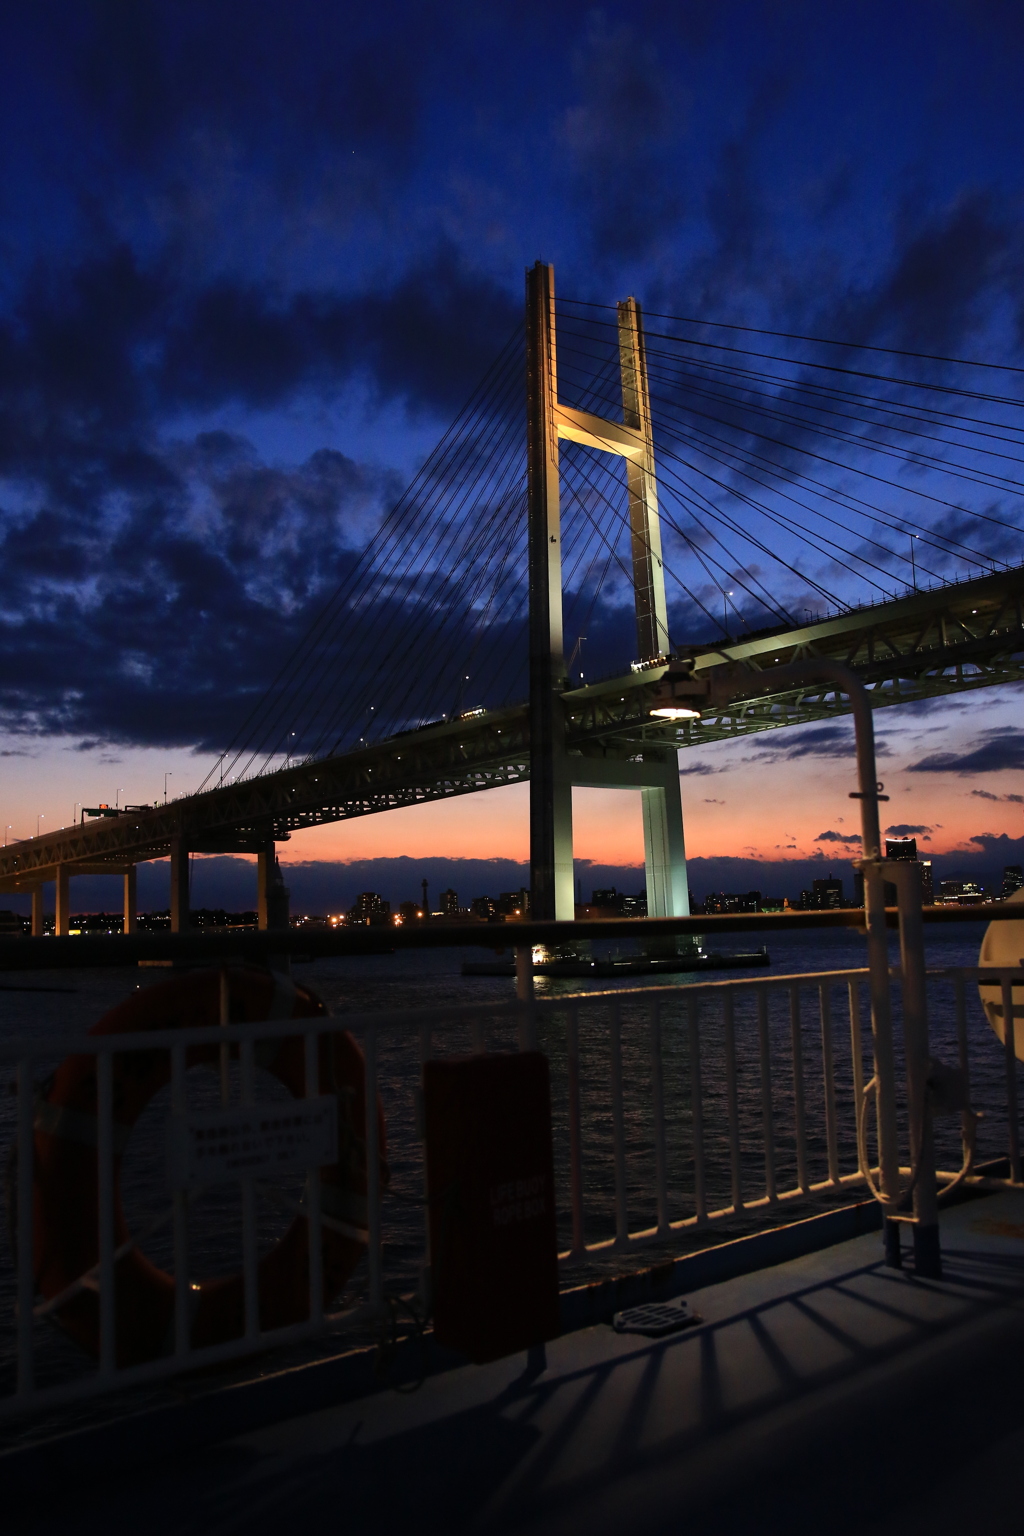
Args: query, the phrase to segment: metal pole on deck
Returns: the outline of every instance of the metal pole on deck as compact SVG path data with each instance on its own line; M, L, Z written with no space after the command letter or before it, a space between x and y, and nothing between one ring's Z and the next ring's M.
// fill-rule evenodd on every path
M942 1276L932 1118L928 1101L928 1078L930 1061L922 907L922 868L917 862L893 861L898 900L903 996L904 1035L908 1094L911 1164L914 1171L913 1202L913 1237L915 1273L923 1277L939 1280Z

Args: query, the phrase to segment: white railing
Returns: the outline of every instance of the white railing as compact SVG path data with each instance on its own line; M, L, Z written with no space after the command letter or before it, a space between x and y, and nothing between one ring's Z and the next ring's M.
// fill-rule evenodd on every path
M0 1069L15 1071L12 1267L3 1295L0 1338L10 1383L0 1391L0 1418L240 1357L382 1317L389 1295L418 1289L424 1311L429 1303L429 1272L420 1112L409 1114L423 1060L452 1050L543 1049L551 1061L557 1184L567 1271L731 1220L823 1194L839 1197L878 1177L865 1155L870 1031L861 1027L867 969L546 997L517 1002L153 1032L18 1040L0 1047ZM117 1246L118 1127L114 1117L115 1057L140 1050L170 1053L171 1115L188 1111L188 1053L214 1046L237 1062L241 1104L259 1104L259 1042L300 1037L305 1043L305 1096L319 1098L319 1041L342 1027L351 1031L364 1047L366 1105L383 1095L388 1121L388 1158L407 1186L397 1218L380 1178L377 1116L366 1114L366 1263L360 1296L344 1305L323 1294L321 1184L318 1168L309 1168L301 1201L291 1208L308 1218L309 1295L304 1319L272 1330L261 1327L254 1179L239 1174L244 1325L240 1336L197 1349L190 1336L189 1191L177 1188L163 1217ZM34 1194L39 1076L71 1054L96 1057L97 1263L59 1294L43 1298L37 1292ZM1013 988L1024 986L1024 971L961 969L928 973L933 1045L982 1097L987 1154L1008 1156L1010 1184L1021 1181L1014 1032L1003 1047L982 1022L975 987L980 979L1000 987L1005 1018L1014 1016ZM154 1232L160 1219L173 1230L174 1311L166 1353L138 1364L117 1364L116 1274L119 1260ZM97 1293L99 1348L95 1369L66 1352L54 1367L41 1331L82 1290ZM974 1117L965 1109L957 1120L966 1157L951 1134L939 1137L940 1154L953 1152L937 1182L993 1182L993 1174L975 1173ZM405 1249L419 1244L419 1265L391 1265L385 1240L400 1218Z

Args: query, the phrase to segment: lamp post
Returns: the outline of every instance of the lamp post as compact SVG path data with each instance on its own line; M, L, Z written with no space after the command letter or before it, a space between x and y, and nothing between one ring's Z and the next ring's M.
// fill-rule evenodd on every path
M733 595L733 591L722 589L723 603L723 627L727 639L731 641L731 637L728 624L728 599Z
M173 776L173 771L167 771L164 775L164 803L167 803L168 796L167 781L170 776Z
M45 813L40 813L37 817L37 831L36 836L39 837L40 835L40 823L42 819L45 819Z

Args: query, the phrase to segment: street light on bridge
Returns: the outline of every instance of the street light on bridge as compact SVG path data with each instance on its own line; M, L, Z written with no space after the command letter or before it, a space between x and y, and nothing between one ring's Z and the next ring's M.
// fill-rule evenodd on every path
M164 802L166 805L168 796L167 783L168 778L173 775L173 771L167 771L164 775Z

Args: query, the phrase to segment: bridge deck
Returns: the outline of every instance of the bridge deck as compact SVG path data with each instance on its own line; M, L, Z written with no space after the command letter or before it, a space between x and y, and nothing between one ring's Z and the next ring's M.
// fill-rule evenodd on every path
M692 647L696 675L722 687L730 701L702 710L702 719L670 725L650 718L652 692L666 670L656 666L568 691L564 694L570 752L619 760L691 747L848 713L848 703L827 684L766 693L760 674L779 664L820 655L846 662L864 680L878 708L1024 678L1024 565L1004 571L836 615L793 630L765 631L724 647ZM154 807L24 840L0 851L0 891L31 890L67 864L77 873L118 872L136 862L166 856L176 838L194 852L255 852L295 830L524 781L530 774L528 705L523 704L423 726L342 755L290 766Z

